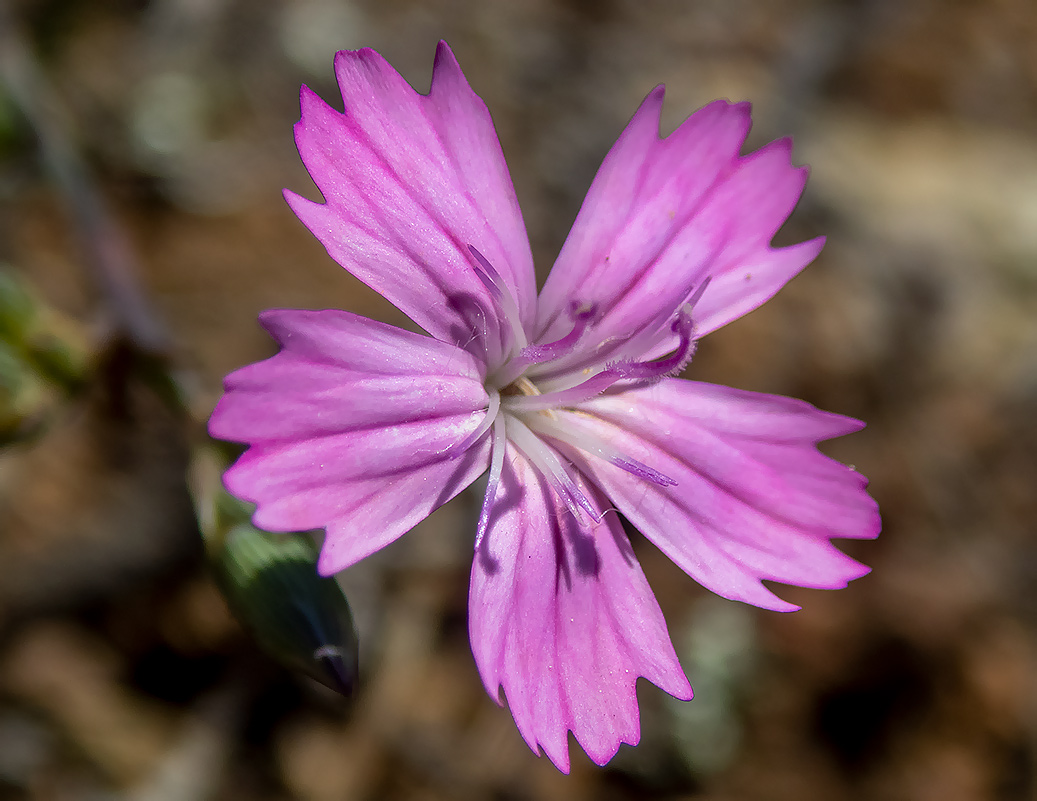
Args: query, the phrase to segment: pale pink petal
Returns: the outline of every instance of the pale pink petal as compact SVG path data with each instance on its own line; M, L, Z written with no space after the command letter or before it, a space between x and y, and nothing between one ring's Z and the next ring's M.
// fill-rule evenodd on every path
M252 447L225 473L225 484L235 495L258 505L253 519L258 527L277 532L328 528L319 568L326 574L340 570L388 544L471 483L489 463L486 442L460 455L451 450L481 423L488 401L477 360L465 351L438 341L341 311L271 311L261 319L282 346L280 354L227 376L225 393L209 421L212 436L247 443Z
M821 241L775 251L768 242L795 207L806 179L806 170L789 165L790 141L781 140L745 157L738 154L750 125L748 105L717 101L692 114L670 137L658 137L662 92L661 87L649 95L603 163L541 294L537 328L539 340L549 341L563 335L571 324L566 313L571 301L595 305L602 317L593 330L597 341L612 340L614 350L637 331L662 327L707 276L712 282L694 309L699 336L754 308L767 299L815 256ZM576 354L562 364L576 369L585 354ZM611 355L607 347L593 355L600 360Z
M569 767L567 734L570 730L594 762L605 764L622 743L636 744L640 734L635 681L641 675L678 698L689 699L692 691L677 659L660 610L614 513L605 514L600 522L577 520L522 455L509 448L487 533L475 555L469 599L471 644L483 680L492 698L503 688L521 735L535 752L541 748L563 772ZM591 486L580 484L599 509L609 506Z
M830 538L869 538L878 535L880 523L875 503L866 492L866 478L818 452L816 442L861 429L859 421L820 411L802 401L670 378L650 387L601 397L580 406L585 414L559 413L575 427L582 426L623 454L678 482L671 487L645 481L605 461L566 448L627 518L649 539L701 584L720 596L783 611L798 608L776 597L759 582L766 580L817 588L838 588L869 570L832 546Z
M294 211L342 266L391 301L434 337L466 347L477 332L494 341L491 362L511 335L507 325L501 325L489 292L477 276L468 246L477 248L507 283L527 327L534 315L535 279L527 236L504 158L486 106L471 90L449 48L442 42L437 52L430 94L420 95L379 55L372 50L344 51L336 56L336 70L345 106L344 114L333 110L307 88L301 93L302 117L295 130L300 155L326 202L314 203L290 192L285 195Z

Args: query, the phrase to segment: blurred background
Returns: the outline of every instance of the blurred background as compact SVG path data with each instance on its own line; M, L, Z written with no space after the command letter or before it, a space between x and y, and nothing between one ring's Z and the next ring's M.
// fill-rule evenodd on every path
M0 7L0 771L0 799L190 801L197 799L892 799L1034 799L1037 786L1037 8L1031 0L356 0L4 0ZM795 160L813 168L805 196L777 243L828 235L823 255L766 306L704 340L689 375L742 388L791 395L869 422L865 431L830 444L827 451L869 476L885 522L880 540L844 544L874 572L840 592L777 588L804 610L783 616L710 597L643 540L635 543L698 698L684 704L641 682L643 740L600 770L573 744L571 777L529 752L509 716L484 694L467 643L465 605L477 500L465 495L343 578L360 632L361 685L350 701L275 664L233 618L210 576L190 489L205 524L224 456L210 450L203 426L228 371L274 352L255 318L266 307L345 308L400 324L400 314L337 267L282 202L282 186L316 197L291 140L300 82L339 105L331 64L335 49L374 46L420 91L427 91L436 40L446 38L495 118L543 278L600 161L646 92L665 82L664 132L714 97L755 102L750 148L791 133Z

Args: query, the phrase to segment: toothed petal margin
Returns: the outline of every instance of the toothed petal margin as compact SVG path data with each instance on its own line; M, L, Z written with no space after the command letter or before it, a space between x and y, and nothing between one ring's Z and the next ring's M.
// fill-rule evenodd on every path
M814 588L839 588L870 570L842 553L829 541L833 538L873 538L881 529L876 503L865 491L867 480L860 474L817 451L817 441L859 430L863 424L793 399L670 378L651 387L601 397L581 405L581 422L620 451L676 480L676 485L665 487L646 482L602 460L563 447L641 533L705 587L722 596L782 612L799 608L778 598L760 583L764 579Z
M224 476L229 491L256 505L255 525L274 532L327 528L319 569L326 574L341 570L391 542L474 481L488 464L488 444L484 439L462 455L450 450L480 424L489 400L481 382L478 361L457 347L345 312L279 310L263 314L262 321L283 347L278 355L230 374L225 381L225 392L209 422L212 436L251 445Z
M677 660L660 609L615 515L608 512L599 522L577 521L523 456L509 448L491 515L490 527L475 555L469 599L471 642L477 665L489 693L496 698L502 687L521 735L535 752L542 748L560 770L569 771L567 732L571 731L591 759L602 765L611 759L621 743L637 744L640 734L635 680L641 675L678 698L691 699L691 688ZM601 510L609 507L593 487L583 482L581 487Z

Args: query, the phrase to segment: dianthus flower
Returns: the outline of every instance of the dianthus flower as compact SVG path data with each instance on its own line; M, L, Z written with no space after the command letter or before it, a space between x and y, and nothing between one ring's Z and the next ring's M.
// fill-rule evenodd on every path
M337 113L304 86L295 134L299 152L325 203L286 192L288 204L338 263L410 316L427 337L343 311L272 310L260 319L282 348L276 356L232 373L208 426L214 436L250 446L224 477L229 491L256 505L254 524L270 531L326 529L318 570L332 575L387 545L486 473L488 482L477 525L469 597L470 644L486 690L499 702L502 687L519 730L530 747L567 771L569 730L599 765L640 738L635 683L642 676L681 700L693 696L656 603L616 511L700 584L726 598L774 610L796 609L761 585L761 579L819 588L842 587L868 570L833 547L831 538L873 538L880 521L863 476L818 452L816 442L859 430L863 424L796 400L675 378L689 364L697 339L761 305L819 253L822 238L775 250L769 243L800 197L807 170L791 167L788 139L740 156L751 121L748 104L710 103L665 138L658 136L663 87L652 90L607 155L545 284L537 295L530 244L488 109L467 83L450 49L440 43L428 95L419 95L377 52L339 52L334 63L346 110Z

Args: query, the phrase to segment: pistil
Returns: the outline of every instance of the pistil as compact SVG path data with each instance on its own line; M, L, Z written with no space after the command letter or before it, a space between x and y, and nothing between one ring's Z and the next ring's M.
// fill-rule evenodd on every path
M523 348L518 355L508 361L490 380L498 386L506 386L514 382L531 366L556 360L568 355L575 350L597 313L597 307L593 305L586 306L573 302L570 306L570 316L573 322L573 327L567 335L556 341L539 345L529 345Z
M671 355L659 360L638 362L632 361L614 362L586 380L567 388L532 396L514 396L506 398L503 402L506 409L514 413L537 411L553 408L572 406L595 397L621 380L650 381L679 373L690 361L694 353L693 325L690 316L682 311L672 325L672 330L679 335L679 344Z

